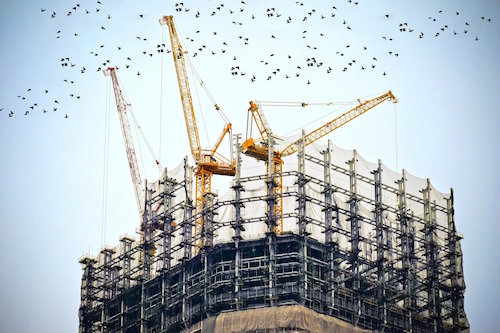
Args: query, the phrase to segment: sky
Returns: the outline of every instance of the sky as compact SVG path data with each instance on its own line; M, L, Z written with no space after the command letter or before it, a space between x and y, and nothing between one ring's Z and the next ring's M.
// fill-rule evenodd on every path
M429 178L436 188L445 193L454 188L456 228L464 235L462 242L466 286L465 309L473 332L491 332L500 325L499 248L496 244L500 228L495 208L499 189L499 144L500 67L498 56L500 49L500 2L492 0L468 1L361 0L357 1L247 1L184 0L182 4L171 1L108 0L71 2L61 0L39 1L0 1L0 35L2 47L0 58L0 173L2 177L0 200L0 251L3 257L0 273L0 332L77 332L81 276L80 257L86 254L96 255L103 244L115 245L123 234L135 235L138 227L138 214L110 79L101 72L108 66L118 67L117 74L147 141L140 138L135 122L131 120L142 177L154 182L160 175L155 160L168 169L174 168L190 155L167 29L157 21L164 15L172 15L194 69L233 126L233 133L245 134L249 100L312 103L353 101L370 98L391 90L398 99L398 104L384 103L328 136L338 147L355 150L366 159L375 163L378 159L394 170L405 169L415 176ZM267 107L264 111L274 133L285 136L312 130L344 110L334 103L334 107L284 108ZM188 65L192 95L203 147L211 147L225 124ZM228 190L229 179L215 179L215 186L221 194ZM227 153L229 144L224 143L220 152Z

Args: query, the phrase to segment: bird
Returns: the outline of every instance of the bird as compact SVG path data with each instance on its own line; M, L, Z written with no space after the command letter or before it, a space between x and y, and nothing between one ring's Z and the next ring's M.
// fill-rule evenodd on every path
M137 76L141 75L139 71L137 72Z
M69 115L65 114L65 118L68 118L68 116Z

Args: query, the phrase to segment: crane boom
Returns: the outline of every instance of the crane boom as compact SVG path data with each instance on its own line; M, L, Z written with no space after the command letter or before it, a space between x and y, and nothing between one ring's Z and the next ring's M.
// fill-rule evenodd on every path
M172 16L164 16L160 20L160 24L166 24L169 29L172 50L179 88L186 126L191 152L196 163L201 160L201 148L198 130L196 123L196 118L194 112L192 98L190 90L188 78L184 59L183 58L185 53L179 40Z
M105 76L111 76L114 92L116 104L121 126L126 152L134 190L139 213L142 215L143 207L141 203L144 197L143 192L144 191L137 160L134 146L130 129L130 124L128 118L127 110L131 105L126 99L119 84L115 69L116 68L110 67L103 71Z
M397 101L392 92L388 90L388 92L373 99L362 102L357 106L311 132L304 137L304 145L306 146L340 127L361 115L381 103L389 99L396 103ZM280 156L285 157L297 152L301 138L286 146L280 153Z

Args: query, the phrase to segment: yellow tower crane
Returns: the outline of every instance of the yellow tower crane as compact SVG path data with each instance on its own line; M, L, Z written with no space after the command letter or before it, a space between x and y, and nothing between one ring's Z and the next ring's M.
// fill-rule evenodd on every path
M169 30L173 57L176 71L184 116L192 156L196 165L195 175L196 179L196 187L195 202L196 212L198 217L195 224L195 236L203 230L203 218L200 213L202 212L205 205L205 194L211 193L211 180L213 174L235 176L235 163L233 157L227 158L218 153L217 150L226 135L229 135L230 145L230 149L232 149L232 125L223 114L220 110L219 106L214 102L215 109L222 115L226 123L221 135L212 149L202 149L200 142L189 84L185 62L185 52L179 40L172 16L164 16L159 20L161 25L167 25ZM199 246L204 246L200 241Z
M242 145L242 152L247 155L259 160L266 162L267 166L272 168L270 174L272 175L274 183L274 195L275 199L274 210L275 215L280 221L278 229L274 231L279 233L283 232L283 224L282 215L283 211L282 202L282 170L283 162L282 158L293 154L298 151L300 142L304 139L304 146L308 145L356 118L374 107L387 100L397 103L397 100L391 91L387 92L373 99L362 101L358 99L358 105L340 116L330 121L299 139L291 143L279 151L272 151L272 165L269 165L270 149L274 145L272 132L258 103L251 100L248 112L249 114L247 128L251 127L251 120L252 118L260 134L260 139L254 139L250 137L251 133L247 130L247 139ZM306 107L307 103L297 103L298 106Z

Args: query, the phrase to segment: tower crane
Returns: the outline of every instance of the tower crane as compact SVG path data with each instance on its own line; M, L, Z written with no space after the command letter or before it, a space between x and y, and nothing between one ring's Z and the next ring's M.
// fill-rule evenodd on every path
M213 174L235 176L235 163L232 156L227 158L216 152L227 134L230 140L232 139L232 126L225 116L221 113L218 105L214 103L215 108L223 117L226 123L220 136L216 143L212 149L202 149L200 142L189 84L185 62L185 52L179 40L172 16L163 16L159 21L161 25L166 25L168 26L173 56L184 116L190 147L192 156L196 165L195 175L196 181L195 208L198 217L195 224L195 236L203 230L203 218L200 213L202 212L205 205L205 194L211 193L211 181ZM232 143L230 142L230 149L232 149Z
M128 162L135 194L136 202L138 207L138 211L141 217L144 209L141 203L144 197L144 190L142 181L139 170L137 159L130 129L130 123L129 123L127 110L131 105L126 98L120 86L116 73L115 68L109 67L103 71L105 76L111 76L114 92L116 104L121 126Z
M304 146L308 145L349 122L388 99L397 104L397 99L390 90L388 92L370 100L362 101L358 99L359 105L330 121L297 140L289 144L279 151L272 151L272 165L268 165L271 169L272 180L275 184L273 188L275 200L274 209L275 214L280 220L278 233L283 232L283 223L282 216L283 210L281 198L282 198L282 172L283 160L282 158L296 153L302 140L304 140ZM242 145L242 152L247 155L259 160L264 161L268 164L270 159L270 150L274 144L273 134L261 109L258 102L251 101L248 111L248 122L247 127L251 127L252 118L260 134L260 139L254 139L250 137L251 133L247 130L247 139ZM297 106L307 107L307 103L298 103Z

